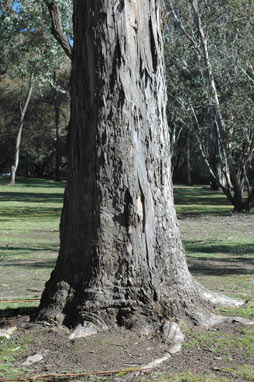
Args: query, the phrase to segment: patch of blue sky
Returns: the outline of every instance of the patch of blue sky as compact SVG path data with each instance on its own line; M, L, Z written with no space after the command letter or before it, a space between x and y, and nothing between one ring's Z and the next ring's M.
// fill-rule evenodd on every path
M15 12L20 13L22 9L22 3L19 1L13 1L13 2L12 6Z
M73 46L73 39L68 36L67 37L67 38L71 46Z

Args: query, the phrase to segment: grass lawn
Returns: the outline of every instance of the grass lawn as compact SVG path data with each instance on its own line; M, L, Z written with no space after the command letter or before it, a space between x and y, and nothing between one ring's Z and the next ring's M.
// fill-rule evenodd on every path
M254 319L254 215L232 215L232 207L221 192L210 191L208 187L198 186L189 187L177 185L174 188L174 196L181 234L186 251L190 271L205 287L248 301L243 307L235 309L221 308L217 310L220 314L237 315ZM0 179L0 299L39 298L50 273L54 266L59 246L59 225L65 182L58 183L44 179L18 179L15 187L8 186L5 178ZM254 381L254 366L250 359L254 358L254 327L241 328L220 331L195 331L185 330L186 340L182 353L178 356L172 358L172 362L156 371L140 376L137 381L207 382ZM44 344L43 335L35 331L21 332L10 339L0 339L0 377L7 378L12 376L32 374L31 370L21 367L19 363L27 354L31 355L31 343L36 348L46 347L50 351L51 342L60 346L63 355L65 351L65 342L60 343L56 333L45 328L45 337L49 343ZM37 306L38 301L33 302L0 303L0 317L7 318L15 313L23 314L23 310ZM46 372L62 372L67 364L60 360L52 370L50 363L44 365ZM100 376L78 379L84 381L101 381L126 380L119 375L114 379ZM85 351L82 344L72 342L69 347L78 347L80 354ZM73 370L84 370L84 366L73 361ZM98 365L98 369L105 369L104 365Z
M174 189L175 204L184 246L186 250L189 267L193 275L209 288L221 291L233 297L248 299L253 297L254 293L254 282L253 278L254 266L254 214L245 215L232 213L233 208L228 203L222 192L216 192L210 191L208 187L200 186L189 187L176 185Z
M15 298L18 297L39 296L42 288L49 274L55 263L56 255L59 248L59 222L63 199L63 195L65 184L64 182L57 183L51 180L31 179L24 179L18 178L15 186L8 186L6 178L0 178L0 269L1 277L0 284L2 293L1 297Z
M174 198L177 214L199 214L203 215L212 214L220 215L231 214L233 207L228 201L224 194L220 191L212 191L209 186L194 186L174 185Z

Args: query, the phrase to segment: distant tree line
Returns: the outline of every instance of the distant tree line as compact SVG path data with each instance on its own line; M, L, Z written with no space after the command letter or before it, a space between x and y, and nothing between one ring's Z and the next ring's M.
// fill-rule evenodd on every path
M1 114L0 123L0 173L11 174L10 183L14 185L16 173L28 176L51 176L59 181L61 175L66 173L67 169L66 154L66 140L69 117L69 91L70 61L50 32L51 22L46 2L42 2L22 0L15 2L11 1L1 5L0 12L0 85L1 98L0 109ZM64 18L63 27L71 42L72 37L71 12L71 0L64 3L58 3Z
M254 31L254 6L251 2L235 0L198 2L194 0L165 0L165 15L163 19L165 27L165 57L168 91L167 115L170 129L172 168L173 180L188 184L210 182L213 189L221 189L237 211L250 210L254 203L253 175L254 129L254 77L253 48L250 42ZM21 174L31 176L54 176L57 180L66 170L66 139L69 114L69 89L70 61L72 53L72 1L23 0L19 2L8 2L1 6L0 21L0 66L1 74L0 83L1 99L0 136L0 170L12 169L14 184L16 169Z
M223 1L219 0L199 2L195 0L184 1L166 0L168 21L166 32L165 58L167 67L168 91L168 112L175 176L179 177L179 152L185 151L186 182L191 183L191 168L197 169L197 163L202 159L206 166L214 188L220 188L237 211L249 210L254 206L253 169L254 139L254 66L253 57L254 49L251 43L254 27L254 4L249 1L229 0Z

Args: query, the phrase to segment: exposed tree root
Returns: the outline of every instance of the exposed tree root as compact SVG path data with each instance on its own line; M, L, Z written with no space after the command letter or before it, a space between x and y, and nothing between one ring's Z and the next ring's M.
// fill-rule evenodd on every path
M141 368L140 370L136 370L128 374L124 381L131 381L129 382L136 380L143 370L153 370L164 362L171 358L172 354L168 352L167 351L162 357L152 361L146 365L141 366Z
M249 320L241 317L231 317L212 314L213 313L207 314L198 314L198 312L194 318L194 322L198 325L207 328L209 328L217 326L222 326L228 324L233 324L233 323L245 325L254 325L254 321Z
M198 309L199 304L195 305L187 309L186 316L194 325L201 326L207 328L218 326L222 326L226 324L237 323L244 325L254 325L254 321L249 320L241 317L229 317L213 314L205 307L208 303L212 305L221 305L229 307L238 307L244 305L245 302L227 297L216 292L209 291L197 282L194 279L194 283L197 292L204 304L203 308ZM184 339L183 335L178 325L165 319L158 318L157 324L141 318L143 316L138 314L127 318L123 317L121 322L115 323L115 324L136 330L141 334L148 335L159 330L165 342L165 339L170 346L169 353L173 354L181 349L181 344ZM85 315L70 335L68 339L72 339L86 337L108 329L112 326L96 315L97 314L91 314Z
M196 325L201 326L207 328L218 326L222 326L226 324L238 323L244 325L254 325L254 321L249 320L241 317L231 317L219 315L214 314L208 311L203 312L201 311L192 312L188 315L191 321ZM205 288L194 279L194 282L197 288L199 294L205 303L208 303L214 306L237 307L243 306L246 301L234 299L214 291L210 291Z
M203 300L214 305L221 305L229 307L238 307L244 305L245 302L241 300L234 299L216 292L212 291L210 291L205 288L194 279L194 281Z
M97 326L92 323L88 322L84 322L83 324L79 324L74 328L73 332L69 335L69 339L73 340L74 339L79 338L83 338L88 337L88 336L97 334L98 332L102 330L102 328ZM108 328L106 327L103 329L105 330Z

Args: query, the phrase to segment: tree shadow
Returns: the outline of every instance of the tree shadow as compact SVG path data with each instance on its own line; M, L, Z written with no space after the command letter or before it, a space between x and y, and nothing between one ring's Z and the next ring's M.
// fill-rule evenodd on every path
M230 205L226 197L221 191L212 191L207 187L189 187L191 188L178 186L174 188L174 197L176 204L180 204L191 205L195 204L198 205L218 205L222 206L222 205L226 206Z
M32 187L47 188L60 188L64 189L66 186L66 181L64 180L58 182L52 179L42 178L27 178L17 177L16 180L14 188L15 187L29 187L34 188ZM9 178L7 177L0 177L0 184L6 186L9 184Z
M206 244L210 242L209 241L207 242L203 245L195 245L198 243L204 243L204 241L199 240L201 241L189 241L184 243L185 248L187 252L189 251L194 253L215 254L230 253L238 258L238 256L242 256L244 254L248 255L249 254L254 256L254 244L233 244L223 245L225 244L219 245L208 245Z
M0 247L0 252L6 252L8 255L8 252L14 251L19 252L26 252L24 253L31 252L45 252L49 251L50 252L54 252L58 250L59 249L59 245L56 243L47 247L45 246L38 247L34 248L26 247L15 247L11 246L7 247ZM12 256L13 256L13 254L11 254ZM15 255L14 253L14 257Z
M38 308L36 307L29 307L11 308L8 307L4 309L0 309L0 327L2 326L6 326L6 319L10 319L16 317L14 318L21 316L26 316L33 317L36 313Z
M63 194L61 193L40 193L30 192L32 193L26 192L14 192L16 193L10 192L0 192L0 198L1 202L12 201L34 203L62 203L63 201Z
M204 275L222 276L225 275L247 275L254 274L254 257L253 246L252 250L244 248L244 253L238 254L233 253L232 248L230 251L232 257L219 257L215 255L214 257L208 257L190 256L188 259L188 266L190 271L194 276L203 274ZM223 251L222 251L220 246L217 250L218 253L226 252L225 247ZM207 248L202 248L201 253L208 252ZM210 253L217 253L214 251L210 248ZM242 265L246 263L246 267ZM242 256L245 254L247 256Z
M18 261L18 260L16 261L8 262L1 265L3 267L20 267L29 269L30 268L47 268L51 269L55 267L56 261L57 260L52 260L40 261L42 260L36 261Z
M15 217L19 219L22 218L35 218L48 217L52 218L53 217L58 218L60 215L62 208L62 207L57 208L55 207L31 207L27 208L19 207L11 207L7 208L1 208L0 211L0 217L6 217L11 218Z
M231 268L227 267L221 267L217 265L215 266L208 266L200 264L190 265L188 266L190 273L194 276L206 275L213 276L238 275L250 275L254 274L254 269L252 270L240 267L235 267Z

